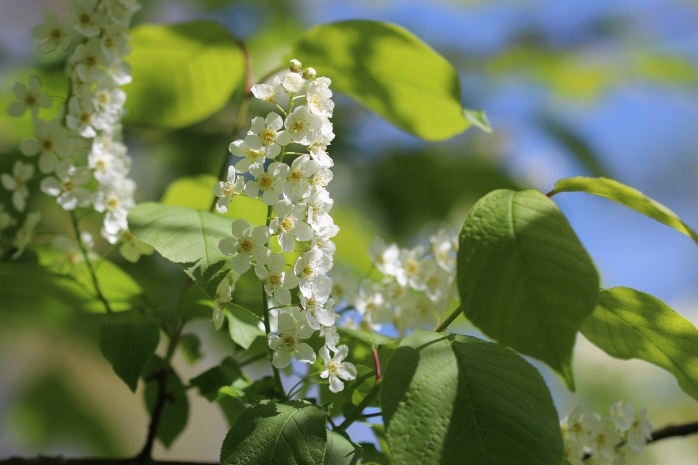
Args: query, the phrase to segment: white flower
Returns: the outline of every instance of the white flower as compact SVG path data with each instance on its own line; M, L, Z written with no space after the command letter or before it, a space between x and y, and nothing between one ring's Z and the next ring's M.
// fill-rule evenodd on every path
M80 98L75 94L70 100L68 104L68 113L66 116L66 123L69 128L77 132L84 138L94 138L97 134L94 125L95 108L91 100L87 98Z
M52 103L48 95L41 91L41 83L36 75L29 76L28 86L16 81L13 87L13 92L17 101L12 102L7 109L7 113L11 116L16 117L20 117L29 109L33 119L37 119L39 108L50 108Z
M335 355L331 357L326 345L320 349L320 354L324 362L325 368L320 374L321 378L325 379L329 379L329 388L331 392L336 393L343 390L345 381L350 381L356 379L357 371L353 364L342 361L348 356L348 346L342 345L337 348Z
M239 274L243 274L250 268L252 259L258 262L264 261L269 253L269 249L266 246L270 237L269 228L264 225L258 226L253 229L245 219L239 219L232 223L232 237L222 238L219 243L219 250L225 255L233 255L232 264L234 270Z
M40 220L41 216L39 212L29 212L27 215L23 224L17 232L13 244L15 250L11 258L16 259L21 255L29 244L33 236L34 231Z
M305 210L302 205L293 204L289 199L284 199L275 204L274 209L277 216L270 222L270 227L273 232L278 234L278 239L282 252L289 252L293 250L296 241L310 241L313 237L313 230L305 221Z
M254 198L261 192L261 198L264 203L268 205L274 205L279 201L284 189L285 179L289 169L288 164L277 162L272 162L266 171L262 164L254 164L250 166L249 171L255 178L246 182L244 187L244 191L247 196Z
M333 200L330 196L329 192L324 188L315 188L306 200L307 208L307 222L315 231L319 235L321 230L327 232L329 231L328 227L334 225L334 221L329 212L333 205Z
M16 223L16 219L9 214L5 209L5 205L0 202L0 233L4 230L14 226ZM2 254L0 251L0 255Z
M58 119L54 119L49 121L39 120L35 121L35 131L36 139L25 139L20 145L20 149L22 153L28 156L33 156L40 154L38 166L43 173L49 173L53 171L57 164L56 156L60 159L64 159L74 153L75 147L74 140L69 137L68 132Z
M358 285L358 277L354 274L348 272L341 266L334 266L328 273L332 281L332 287L331 296L338 302L343 301L350 305L353 303L357 295Z
M118 234L119 248L119 252L123 258L132 263L136 263L142 255L149 255L154 252L154 248L148 244L135 237L128 229L125 228L120 230Z
M612 404L609 408L610 414L615 426L619 432L625 436L624 448L629 449L635 453L639 453L643 451L652 434L652 425L644 417L645 409L636 410L632 405L626 405L621 401Z
M69 64L73 66L75 74L84 82L91 83L96 83L106 78L107 75L104 68L108 63L101 47L99 39L90 39L85 43L78 45L69 58Z
M113 22L113 23L119 27L127 27L129 24L134 13L138 11L141 7L138 0L110 0L104 4L105 13Z
M311 111L326 118L332 117L334 106L334 102L331 100L332 96L332 92L329 88L331 82L329 78L325 77L320 77L309 82L306 93L307 97L308 106Z
M97 8L99 0L75 0L70 3L71 18L75 31L86 37L95 37L99 35L102 27L106 21L103 13Z
M130 47L128 43L129 38L122 25L109 25L104 28L101 37L99 41L101 49L108 63L119 60L130 52ZM113 4L118 2L109 2Z
M280 115L274 112L270 112L265 118L257 117L253 118L249 132L245 139L250 146L261 147L265 147L265 155L269 158L275 158L280 152L281 146L284 146L291 142L291 137L283 128L283 120Z
M309 338L313 334L314 330L304 321L299 309L296 307L290 310L280 311L278 317L278 335L270 333L268 336L268 347L273 350L272 363L276 368L283 368L289 365L291 356L304 363L314 363L316 359L316 355L313 349L306 343L301 341Z
M300 295L299 299L301 307L305 311L307 323L315 330L320 330L324 327L334 326L338 316L334 311L334 300L330 299L326 296L322 295L312 295L310 296Z
M84 262L84 257L80 245L76 239L61 235L52 238L52 247L62 256L54 262L54 266L65 272L70 272L78 264ZM83 245L89 252L94 245L93 236L84 230L80 235L81 240Z
M312 192L311 179L320 168L320 164L308 155L301 155L295 159L292 163L286 179L284 194L290 199L296 202L310 196Z
M34 174L34 166L27 164L25 164L18 160L17 159L13 165L12 176L4 172L0 177L0 181L4 188L12 192L12 201L13 205L17 211L24 211L26 204L26 200L29 194L27 186L27 182L33 178Z
M299 280L299 287L301 294L307 297L313 296L318 296L329 297L332 287L332 280L326 274L332 267L333 263L330 257L324 254L320 249L314 248L298 257L294 266L294 271Z
M301 75L296 72L287 72L281 76L281 86L287 94L292 95L299 93L303 86L305 81Z
M311 112L306 105L294 108L293 112L286 117L284 124L293 141L300 144L308 146L312 144L319 136L322 125L322 121L321 117Z
M358 295L355 302L355 307L362 316L367 325L376 330L380 329L380 322L387 322L391 321L393 315L390 311L385 301L383 291L379 286L369 281L364 281L360 286Z
M40 42L39 51L42 53L49 53L60 47L61 49L66 50L69 48L75 35L72 28L72 22L68 20L59 21L56 13L47 9L44 13L44 23L33 26L32 33L33 38Z
M431 236L429 242L430 242L429 251L434 257L438 265L447 272L454 272L456 268L457 245L455 236L449 234L442 230Z
M255 84L251 87L251 91L255 98L264 101L272 103L276 102L278 96L281 91L281 79L279 76L275 76L270 83L261 83Z
M57 202L66 210L73 210L78 207L89 205L91 199L91 195L89 191L81 186L87 183L91 176L90 170L86 167L75 167L70 159L61 161L56 168L55 173L56 177L48 177L43 179L41 183L41 190L48 195L57 197Z
M265 263L258 263L255 267L255 272L258 278L264 282L264 288L267 295L271 296L281 305L291 305L291 296L290 289L295 288L298 284L298 279L292 272L285 270L285 259L283 254L271 254L266 258Z
M237 176L235 166L229 166L226 181L221 181L216 185L214 187L214 194L217 198L216 203L216 210L221 213L226 213L233 196L242 192L244 185L244 177Z
M112 185L121 183L128 173L130 169L131 160L126 153L126 146L118 140L113 140L109 134L103 132L93 139L91 149L88 155L88 165L93 171L94 176L101 185Z
M267 149L263 146L260 138L248 138L244 139L239 139L234 141L229 144L229 150L232 155L243 158L235 164L236 170L240 173L244 173L249 171L252 165L263 165L267 155Z
M407 285L416 290L423 290L425 286L423 275L424 271L423 266L423 260L425 251L421 244L411 249L405 249L401 250L398 257L399 265L396 269L395 277L398 283L404 286Z
M400 267L399 259L400 251L396 244L387 245L383 239L378 236L369 247L369 254L375 267L384 274L388 276L396 276Z
M228 306L233 300L233 293L235 289L237 281L239 277L232 269L219 284L216 290L216 294L214 300L214 306L212 316L215 330L220 330L223 324L225 317L225 311Z

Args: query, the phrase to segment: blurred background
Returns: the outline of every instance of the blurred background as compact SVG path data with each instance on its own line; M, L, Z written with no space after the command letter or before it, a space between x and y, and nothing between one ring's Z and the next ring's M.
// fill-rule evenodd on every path
M296 38L311 25L346 19L372 19L396 23L411 31L454 64L461 78L464 106L484 109L495 132L489 135L474 129L447 141L429 144L404 133L343 97L336 97L335 139L330 148L336 164L331 188L340 227L346 222L365 247L376 234L407 247L444 225L457 229L473 201L493 189L533 187L547 193L559 178L581 175L614 177L668 206L693 228L698 226L698 2L691 0L493 0L366 0L236 0L148 0L134 22L169 23L201 18L216 19L249 46L256 78L278 64ZM65 315L27 314L5 318L0 304L0 458L16 455L125 456L138 452L146 435L147 417L140 393L131 394L95 349L94 323ZM555 197L598 266L604 287L627 286L655 295L697 324L698 320L698 250L692 240L658 223L602 199L571 193ZM647 417L655 426L698 420L698 404L682 392L669 374L647 363L614 361L579 337L574 368L578 391L570 394L546 366L538 365L552 388L561 417L579 403L602 412L620 398L648 409ZM131 125L125 129L140 201L159 199L169 182L186 173L216 174L229 137L225 125L227 109L205 122L170 133ZM30 33L48 7L64 18L69 1L61 0L0 1L0 102L4 108L12 100L11 85L36 71L37 66L55 66L39 55ZM192 394L188 427L170 449L156 447L155 458L215 462L228 426L214 405ZM662 441L628 462L632 464L692 463L698 452L698 437ZM19 142L32 133L28 120L11 120L3 110L0 116L0 170L6 173L17 155ZM211 334L209 321L191 329L203 336L205 358L193 366L180 356L177 362L184 380L221 361L226 345ZM346 255L365 251L337 251Z

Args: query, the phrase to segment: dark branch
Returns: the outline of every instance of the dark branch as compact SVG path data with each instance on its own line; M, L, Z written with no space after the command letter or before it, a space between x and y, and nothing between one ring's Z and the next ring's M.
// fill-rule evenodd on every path
M647 442L650 443L664 439L674 437L685 436L698 433L698 422L692 422L694 423L689 423L677 425L669 425L654 431L651 439Z

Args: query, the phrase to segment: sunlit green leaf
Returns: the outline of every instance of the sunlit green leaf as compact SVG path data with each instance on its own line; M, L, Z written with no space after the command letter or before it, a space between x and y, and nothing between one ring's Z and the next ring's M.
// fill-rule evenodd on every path
M645 215L690 237L698 244L698 234L681 220L677 215L665 206L648 197L638 190L623 184L613 179L603 178L574 177L559 180L549 195L553 195L562 192L583 192L607 198Z
M221 465L293 464L302 465L314 463L324 463L328 435L326 427L327 412L317 406L298 401L290 401L285 403L263 402L248 408L243 412L228 433L223 443L221 453Z
M213 188L219 180L208 174L194 177L184 177L176 179L167 188L162 199L162 204L183 206L203 210L210 210L214 199ZM230 218L244 219L253 225L261 225L266 223L267 206L260 200L241 195L236 195L229 206L226 216Z
M153 318L134 311L104 316L100 329L100 348L105 358L109 361L117 375L127 384L131 391L135 392L138 380L144 367L153 355L159 342L160 330L157 320Z
M611 356L622 359L641 359L662 367L674 375L685 392L698 401L698 331L692 323L655 297L630 288L618 287L601 291L598 305L592 315L581 328L584 336Z
M124 88L128 95L126 106L127 110L126 117L127 121L174 128L179 128L201 121L221 109L244 80L245 72L244 56L236 40L220 23L204 20L167 25L142 24L130 31L132 51L127 58L132 68L133 82Z
M593 263L563 214L551 200L539 192L532 190L518 191L496 190L479 200L467 216L461 233L457 264L458 287L463 311L468 319L490 337L524 354L538 358L562 375L570 388L574 386L571 369L572 352L578 328L593 310L597 302L599 278Z
M508 348L467 336L418 331L405 338L387 366L381 390L381 399L387 437L395 465L428 464L479 465L501 463L527 465L559 465L562 457L562 440L557 412L544 380L538 372L522 358Z
M218 244L221 239L230 235L230 220L209 212L176 206L170 206L151 202L140 204L130 210L128 218L130 229L137 238L152 246L165 258L180 265L184 270L207 294L210 298L214 298L217 286L229 270L228 258L219 251Z
M464 131L469 127L471 118L466 118L461 103L460 87L456 71L445 59L407 30L395 25L382 22L362 20L351 20L316 26L305 33L295 45L293 55L307 66L315 67L319 75L330 76L334 89L354 99L405 131L428 140L440 140L449 138ZM485 123L481 117L474 120Z

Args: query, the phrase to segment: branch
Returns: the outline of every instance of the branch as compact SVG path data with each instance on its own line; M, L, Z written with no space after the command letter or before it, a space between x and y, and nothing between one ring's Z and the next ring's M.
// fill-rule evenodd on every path
M652 443L664 439L674 437L685 436L698 433L698 422L693 422L679 425L669 425L654 431L651 438L647 443Z

